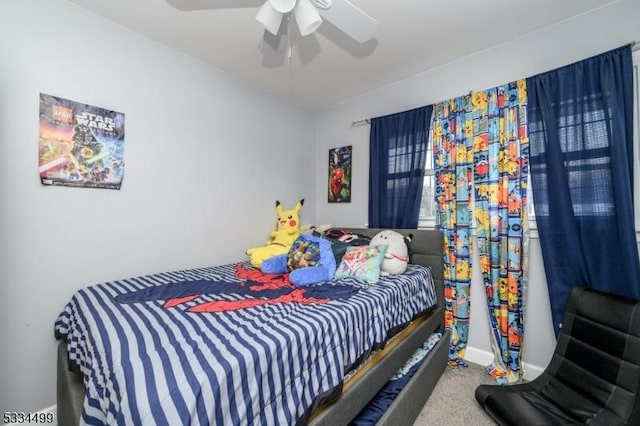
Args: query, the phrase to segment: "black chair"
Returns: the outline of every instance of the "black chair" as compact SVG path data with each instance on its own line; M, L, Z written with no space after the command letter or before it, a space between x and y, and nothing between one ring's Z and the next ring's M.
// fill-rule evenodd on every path
M551 362L542 374L530 382L513 385L481 385L476 389L475 397L489 415L500 425L528 426L533 425L560 425L581 424L611 426L618 425L640 425L640 302L583 288L574 288L571 293Z

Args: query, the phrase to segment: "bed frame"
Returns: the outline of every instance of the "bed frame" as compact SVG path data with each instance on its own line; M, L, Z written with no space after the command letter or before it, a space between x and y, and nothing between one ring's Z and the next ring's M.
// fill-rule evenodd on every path
M414 321L394 339L375 355L352 377L344 384L342 393L336 401L318 408L310 418L309 425L315 426L326 425L346 424L356 416L423 342L433 333L437 331L443 332L443 337L433 349L425 361L377 424L382 425L411 425L417 417L444 370L447 363L448 353L449 332L444 330L443 285L443 239L441 231L425 230L411 230L395 229L404 235L412 234L412 263L430 266L434 277L438 301L437 307L424 316ZM58 345L57 366L57 404L58 426L79 425L83 406L85 389L81 376L69 370L66 343L62 342ZM340 228L370 236L374 235L382 229L358 228Z

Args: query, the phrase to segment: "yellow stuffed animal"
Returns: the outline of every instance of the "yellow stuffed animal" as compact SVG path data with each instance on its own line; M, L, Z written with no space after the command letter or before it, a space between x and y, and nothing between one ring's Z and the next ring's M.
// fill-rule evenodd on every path
M270 234L272 241L268 242L265 246L247 249L246 254L250 256L250 263L256 268L260 268L263 261L276 255L288 253L293 243L300 234L300 220L299 213L304 203L304 198L296 204L295 209L289 210L284 210L280 202L276 200L276 211L278 216L277 225L277 229Z

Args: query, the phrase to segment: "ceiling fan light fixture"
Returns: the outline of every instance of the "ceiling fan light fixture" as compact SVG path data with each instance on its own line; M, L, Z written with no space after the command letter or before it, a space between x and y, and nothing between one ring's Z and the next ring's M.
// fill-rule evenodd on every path
M311 4L310 0L298 0L295 6L294 13L298 27L302 36L308 35L314 32L322 23L322 19L315 7Z
M283 14L287 13L292 11L296 5L296 0L268 0L268 1L275 10Z
M263 5L258 11L256 15L255 19L263 25L270 33L277 36L282 22L283 14L279 12L274 8L269 0L267 0Z

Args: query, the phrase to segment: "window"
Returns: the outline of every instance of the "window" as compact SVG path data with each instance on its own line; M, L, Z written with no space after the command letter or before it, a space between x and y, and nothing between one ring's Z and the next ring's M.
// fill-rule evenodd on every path
M575 216L610 216L614 214L613 194L594 182L611 181L610 171L610 156L608 147L607 114L599 107L586 111L581 108L588 103L576 105L571 101L561 105L561 109L568 114L559 118L558 125L561 149L564 154L564 165L567 174ZM544 126L542 122L533 122L529 123L529 136L531 143L538 147L544 146L539 140L543 138ZM546 164L541 164L531 165L531 170L546 175ZM538 211L538 214L548 215L548 211ZM545 151L541 151L535 155L543 155Z
M635 226L638 243L640 243L640 50L633 51L635 96L634 103L634 194ZM435 166L433 160L433 151L429 142L423 187L419 223L419 228L431 228L435 227L436 206L434 197L435 185ZM536 229L535 221L534 200L531 183L529 180L527 203L528 201L530 228ZM596 111L584 117L594 126L600 128L600 131L605 131L603 117L599 117ZM591 162L593 170L599 170L598 158L583 159L581 160ZM596 208L602 208L606 210L607 206L594 206L588 207L588 199L584 199L586 209L583 213ZM581 195L589 199L588 188L584 188ZM535 131L535 126L532 130L530 122L530 134ZM570 123L566 123L567 127L571 127ZM594 154L597 149L594 145ZM589 214L595 214L591 210Z
M427 156L425 167L425 173L422 192L421 206L420 210L419 223L419 228L435 228L435 222L436 209L435 200L435 166L434 166L432 145L430 140L428 145Z

